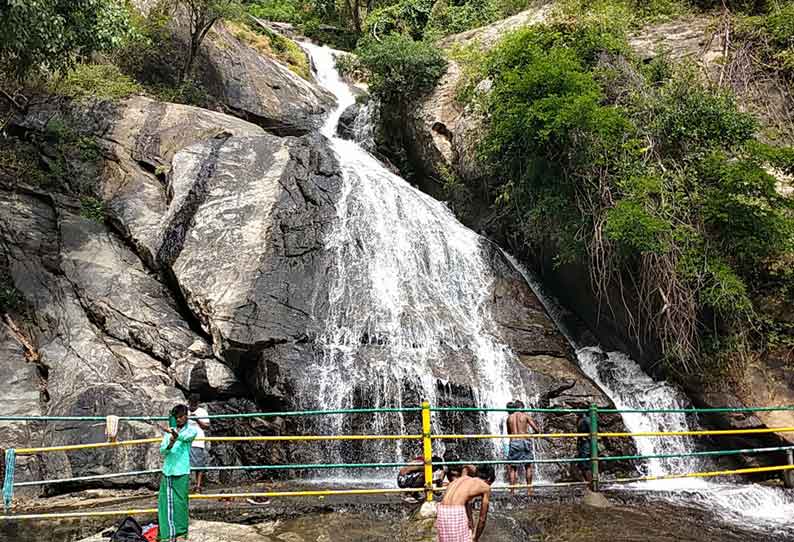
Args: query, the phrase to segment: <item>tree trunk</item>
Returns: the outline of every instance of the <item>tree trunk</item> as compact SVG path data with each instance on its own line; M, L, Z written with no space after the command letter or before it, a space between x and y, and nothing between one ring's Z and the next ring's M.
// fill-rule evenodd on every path
M180 74L179 81L180 85L185 82L189 75L191 74L198 48L198 44L196 42L195 37L192 36L183 68Z
M359 0L352 0L353 6L354 11L353 16L355 28L357 34L361 34L361 28L360 11Z

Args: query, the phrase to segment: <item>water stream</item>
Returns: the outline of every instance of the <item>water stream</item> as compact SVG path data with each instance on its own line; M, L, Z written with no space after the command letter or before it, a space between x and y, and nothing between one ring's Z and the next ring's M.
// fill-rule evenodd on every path
M622 352L605 352L597 345L578 345L566 323L565 312L553 296L545 292L540 282L513 258L505 254L529 284L561 331L574 346L580 367L610 398L618 409L684 409L693 407L684 393L678 388L663 381L654 380L643 371L639 364ZM789 522L794 513L794 499L790 491L754 484L733 483L724 481L689 478L640 482L620 487L628 491L650 491L660 498L681 504L715 509L726 518L746 523L748 517L757 522L778 526ZM622 417L626 428L631 432L686 431L698 428L695 418L682 413L624 413ZM713 461L696 457L649 458L639 465L640 475L667 475L715 470ZM692 437L638 437L634 439L639 455L679 454L694 451L698 446Z

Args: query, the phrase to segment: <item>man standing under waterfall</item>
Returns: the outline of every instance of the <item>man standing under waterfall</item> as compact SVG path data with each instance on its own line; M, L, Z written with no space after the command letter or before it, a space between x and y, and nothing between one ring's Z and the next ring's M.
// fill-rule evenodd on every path
M527 494L531 495L531 487L533 475L532 466L532 461L534 461L534 452L531 440L526 438L513 438L510 442L508 461L522 462L525 468L527 486ZM525 435L530 434L530 429L536 433L540 433L540 428L530 417L527 413L519 411L511 413L507 421L508 435ZM511 486L516 485L519 463L510 463L508 467L509 482ZM513 406L518 409L522 409L526 407L522 401L516 401ZM511 494L515 493L515 489L511 489Z

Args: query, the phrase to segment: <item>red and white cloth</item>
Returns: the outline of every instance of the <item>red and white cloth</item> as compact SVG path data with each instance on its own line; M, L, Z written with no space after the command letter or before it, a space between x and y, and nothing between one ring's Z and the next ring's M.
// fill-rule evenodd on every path
M452 506L448 505L439 505L437 509L437 517L436 521L437 535L437 542L472 542L471 533L469 529L468 517L465 506L459 505Z

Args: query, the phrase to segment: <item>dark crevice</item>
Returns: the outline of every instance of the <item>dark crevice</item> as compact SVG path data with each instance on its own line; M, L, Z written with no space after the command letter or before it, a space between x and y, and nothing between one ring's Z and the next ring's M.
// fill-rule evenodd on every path
M195 314L191 311L177 280L172 274L161 270L147 249L138 245L124 228L124 224L116 220L108 220L109 232L129 249L141 262L144 268L158 278L158 282L163 285L171 296L176 310L192 332L205 340L208 344L212 345L212 337L204 328Z
M147 106L146 117L138 136L135 141L130 153L132 159L141 165L148 171L155 173L156 169L159 165L159 156L161 143L160 138L160 132L158 129L167 110L167 104L160 102L152 102Z
M165 232L161 246L156 257L156 263L162 275L163 283L167 285L179 307L180 312L193 330L212 344L212 339L204 328L197 315L193 313L183 291L179 285L179 281L173 271L172 266L181 253L187 233L191 227L196 212L207 196L210 180L214 175L220 150L229 138L231 134L225 133L218 136L211 141L210 152L202 164L199 172L182 206L173 215L170 222L165 228Z
M173 215L168 225L164 228L165 232L163 238L162 243L157 255L157 261L162 269L169 269L179 256L183 248L185 238L194 218L196 212L207 196L210 179L214 176L220 151L224 144L229 138L231 134L225 133L211 140L209 154L203 162L194 182L182 205Z
M310 203L316 207L320 207L320 203L314 198L303 188L302 183L298 180L296 180L295 184L306 202Z
M242 119L258 126L270 134L280 137L292 136L298 137L306 135L317 129L310 127L302 128L297 126L272 119L256 115L249 112L233 108L227 106L225 111L229 114Z

